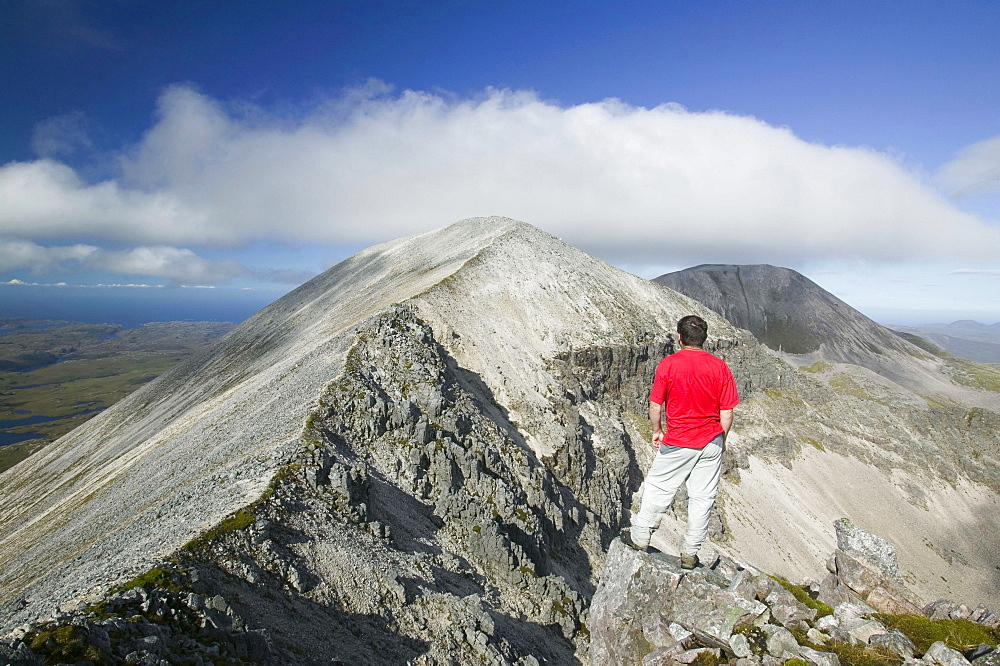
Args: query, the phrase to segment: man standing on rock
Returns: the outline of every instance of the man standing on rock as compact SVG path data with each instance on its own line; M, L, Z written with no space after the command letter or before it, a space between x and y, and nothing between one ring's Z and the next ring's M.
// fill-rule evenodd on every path
M659 451L647 475L639 512L633 519L631 528L625 528L620 535L623 543L636 550L646 551L653 533L682 483L686 482L688 493L688 527L679 547L682 568L692 569L698 565L697 553L707 536L709 519L717 495L725 439L733 421L733 408L740 402L734 379L726 363L702 348L707 337L707 323L699 316L689 315L680 319L677 325L677 337L680 350L662 360L657 367L650 395L649 415L652 426L652 445ZM666 432L663 428L664 404L666 408Z

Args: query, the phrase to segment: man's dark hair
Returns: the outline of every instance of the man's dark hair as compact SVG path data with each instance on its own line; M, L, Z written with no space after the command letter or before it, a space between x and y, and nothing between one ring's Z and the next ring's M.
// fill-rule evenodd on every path
M696 315L688 315L681 318L678 322L677 327L677 332L681 337L683 345L702 347L707 337L708 326L704 319Z

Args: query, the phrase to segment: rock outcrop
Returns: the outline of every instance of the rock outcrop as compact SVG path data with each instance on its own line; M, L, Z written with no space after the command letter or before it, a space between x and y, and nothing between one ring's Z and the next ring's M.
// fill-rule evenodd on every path
M742 666L771 665L797 660L818 666L870 663L898 663L960 666L992 664L999 657L1000 617L983 606L972 612L943 600L921 607L897 579L893 545L842 520L836 523L839 547L832 558L837 564L823 584L796 585L716 553L692 572L681 569L677 558L660 552L640 553L616 541L612 544L590 612L591 663L630 666L728 662Z
M828 565L830 572L817 592L817 598L831 606L844 602L862 601L881 612L896 614L912 614L918 612L922 604L903 585L894 546L888 541L858 528L846 519L840 519L835 524L837 536L837 549Z

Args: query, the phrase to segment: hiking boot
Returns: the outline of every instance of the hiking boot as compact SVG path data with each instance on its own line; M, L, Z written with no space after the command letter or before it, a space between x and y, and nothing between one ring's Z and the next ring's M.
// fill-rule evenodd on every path
M699 559L697 554L690 554L680 553L680 565L682 569L690 570L693 569L699 565Z
M634 550L642 552L648 552L648 546L641 546L637 544L632 540L630 528L624 528L620 534L620 541L628 547Z

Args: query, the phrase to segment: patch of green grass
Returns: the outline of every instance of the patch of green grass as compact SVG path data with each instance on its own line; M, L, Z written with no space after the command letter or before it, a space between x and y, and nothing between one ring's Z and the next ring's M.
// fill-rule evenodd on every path
M294 477L297 472L301 469L301 465L297 463L292 463L282 467L278 470L261 496L246 508L249 513L255 513L258 507L263 503L270 499L281 485Z
M1000 631L963 619L952 619L932 620L923 616L906 614L900 615L876 614L874 618L890 629L898 629L914 642L918 655L922 655L934 642L942 641L952 649L963 651L985 643L997 646L1000 642Z
M646 442L652 441L652 426L648 418L640 415L630 410L625 410L624 415L627 423L637 430Z
M158 567L150 570L125 583L115 587L109 590L109 595L140 587L149 592L156 587L162 588L177 593L183 592L183 587L174 581L174 576L182 572L181 570L160 568Z
M794 596L797 601L809 608L817 611L817 618L833 614L833 609L828 605L809 596L805 589L794 584L780 577L768 574L768 576L780 584L783 588Z
M291 463L282 467L276 472L263 496L251 506L255 507L264 500L269 499L281 484L294 477L297 472L301 469L301 464L295 463Z
M74 625L66 625L39 630L26 635L25 641L33 652L41 657L46 665L87 661L97 664L106 664L110 663L106 655L96 646L87 639L86 631L82 628Z
M733 633L737 633L742 635L746 638L751 649L755 653L761 653L766 651L766 643L767 637L761 628L748 624L741 624L734 628Z
M837 394L850 396L864 400L877 402L875 398L865 390L862 385L852 378L846 375L840 374L830 379L829 384Z
M894 333L921 349L935 356L942 358L947 358L951 356L933 343L920 336L911 333L905 332L894 331Z
M804 406L805 402L800 398L786 392L779 388L773 387L764 389L763 393L771 400L777 402L779 401L784 403L788 406L799 407Z
M248 528L255 521L257 512L260 506L272 497L280 485L292 478L301 469L301 465L297 463L291 463L284 466L277 471L268 486L259 498L246 507L235 512L216 525L185 544L182 549L192 553L198 552L210 543L227 534Z
M830 370L836 366L833 362L820 360L811 365L800 368L802 371L815 374L824 372Z
M310 413L306 420L305 425L306 430L311 431L316 429L321 422L322 417L320 413L315 411Z
M842 666L898 666L903 663L903 659L883 648L876 648L836 641L831 641L821 646L814 646L814 649L830 652L836 654Z
M806 630L796 627L790 627L789 630L799 644L820 651L831 652L836 654L842 666L899 666L904 660L892 653L888 649L871 647L832 640L822 644L813 643L808 637Z
M801 440L822 452L825 452L826 450L823 444L817 440L809 437L802 437Z
M953 359L951 365L955 371L953 377L955 382L968 386L988 391L1000 393L1000 365L977 363L960 359Z
M718 666L720 660L711 652L706 650L699 653L691 663L691 666Z
M938 400L934 398L924 395L920 395L930 407L946 407L951 406Z
M254 515L249 509L241 509L236 512L202 534L184 545L182 549L194 553L199 551L207 545L225 535L236 531L245 529L253 523L255 519Z
M107 611L107 597L136 588L141 588L149 592L156 588L164 589L176 593L184 592L187 588L174 580L178 574L182 574L187 570L155 567L127 582L109 589L104 599L88 607L86 611L97 620L104 620L117 614Z

